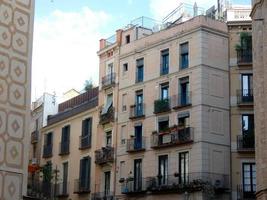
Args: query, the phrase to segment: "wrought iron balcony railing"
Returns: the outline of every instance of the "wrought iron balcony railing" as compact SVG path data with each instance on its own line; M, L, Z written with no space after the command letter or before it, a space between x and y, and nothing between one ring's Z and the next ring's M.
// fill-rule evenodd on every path
M251 152L255 151L255 137L254 133L250 133L252 134L244 135L238 135L237 138L237 150L240 152Z
M85 193L90 193L90 182L88 181L91 181L84 178L80 179L78 179L74 180L74 193L80 194Z
M141 103L142 104L137 104L130 106L130 114L129 118L131 119L135 119L144 117L145 115L145 104Z
M61 142L59 146L59 155L65 155L69 154L69 151L70 141L63 141L65 142Z
M80 136L80 140L79 149L86 149L91 147L91 135L85 135L83 136L84 135Z
M254 99L253 94L253 89L243 89L241 90L237 90L237 104L241 106L242 105L254 104L253 103Z
M244 186L242 185L237 185L237 200L256 200L256 192L254 191L244 191Z
M31 143L33 144L38 143L39 133L39 131L35 130L37 131L33 131L31 134Z
M101 192L92 194L92 195L91 199L94 200L115 200L114 192L108 191L104 191L106 192Z
M114 121L114 115L115 111L114 107L110 107L107 112L108 113L101 114L100 112L100 119L99 123L103 125L104 124L106 124Z
M163 99L155 100L154 103L154 112L155 114L165 112L167 112L171 110L171 105L170 105L171 103L170 98L165 98L167 99Z
M238 65L251 64L252 62L252 49L238 49L237 52L237 63Z
M52 157L53 145L52 144L50 145L44 145L43 148L43 158L47 158Z
M172 103L173 109L178 109L184 107L191 106L192 104L192 94L191 92L187 92L185 93L179 93L178 95L174 95L172 98Z
M146 148L146 138L144 137L138 138L134 137L132 138L127 140L127 144L126 146L127 152L131 152L144 151Z
M171 129L165 132L155 133L154 132L151 136L151 148L160 148L172 146L181 145L194 142L193 141L193 134L194 130L192 127L180 128L179 127L177 128Z
M160 71L160 75L162 75L160 76L165 75L169 73L169 67L165 67L161 66Z
M101 165L105 164L109 162L113 162L114 160L114 148L112 147L102 147L102 149L96 150L95 153L95 163Z
M145 193L147 189L146 186L146 179L141 177L137 179L132 178L128 178L122 183L121 188L121 192L122 194L131 195Z
M116 73L111 73L103 77L102 78L102 88L106 88L110 87L115 84L116 77Z

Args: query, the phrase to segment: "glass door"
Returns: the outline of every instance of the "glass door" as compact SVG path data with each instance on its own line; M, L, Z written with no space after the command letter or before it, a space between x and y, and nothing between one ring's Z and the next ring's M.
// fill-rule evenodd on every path
M142 161L141 159L137 159L135 160L134 161L134 191L141 191L142 189Z

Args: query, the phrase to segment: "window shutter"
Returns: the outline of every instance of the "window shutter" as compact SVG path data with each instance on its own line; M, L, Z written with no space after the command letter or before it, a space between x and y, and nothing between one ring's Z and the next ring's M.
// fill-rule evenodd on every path
M91 145L92 131L92 118L89 118L88 120L88 124L87 129L88 127L89 141L90 146Z
M82 136L85 136L85 130L86 120L83 120L82 123Z
M90 188L90 184L92 184L90 182L91 178L90 180L91 176L91 157L88 157L88 178L87 176L88 180L88 188Z

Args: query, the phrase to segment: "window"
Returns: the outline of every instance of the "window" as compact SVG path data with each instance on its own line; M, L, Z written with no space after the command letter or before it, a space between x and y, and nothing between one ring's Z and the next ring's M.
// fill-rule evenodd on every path
M165 185L167 184L168 176L168 155L161 155L163 156L159 156L158 175L159 181L158 179L159 185Z
M125 178L126 176L126 170L125 161L120 161L120 178Z
M168 74L169 72L169 49L168 49L161 51L161 69L160 74L163 75Z
M122 125L124 126L121 126L121 143L122 145L126 143L125 137L126 131L126 125Z
M127 94L123 94L122 97L122 110L123 112L127 110L126 101Z
M126 43L127 44L131 43L130 42L130 35L128 35L125 37Z
M108 64L107 68L106 75L108 75L112 74L114 69L113 68L113 63L109 63L111 64Z
M112 145L112 131L108 131L110 132L106 132L106 145L107 147L111 147Z
M67 192L68 187L67 189L68 185L68 162L64 162L62 168L63 166L63 179L62 188L62 192L63 194L67 194L68 190Z
M54 133L50 132L46 134L45 141L45 145L48 146L52 146L53 140L53 134Z
M180 90L179 97L179 106L185 106L189 104L190 104L190 99L189 88L190 86L189 81L189 77L183 77L185 78L180 78L179 81L180 87L179 85Z
M254 134L254 115L252 114L246 114L242 115L242 130L243 136L246 135Z
M63 126L62 131L61 142L64 143L68 143L70 139L70 125L68 125L64 127Z
M84 148L86 148L91 146L92 130L92 118L88 118L82 121L82 132L81 139L80 143L81 141L81 146L79 147Z
M242 172L243 170L243 187L244 197L246 197L248 198L254 195L256 191L256 168L255 163L243 163Z
M242 74L241 82L242 86L242 97L247 98L245 97L250 98L248 97L252 96L253 92L252 89L253 91L253 79L252 74Z
M189 169L189 152L183 152L179 153L179 175L180 173L179 182L181 184L187 184L188 182L189 176L188 178L189 173L188 175Z
M189 113L180 113L182 114L178 115L178 124L179 128L186 128L190 126L190 122Z
M113 104L113 94L111 93L112 94L108 94L106 97L106 103L101 112L102 115L106 114L112 106Z
M135 116L142 116L143 114L143 91L141 90L136 92L136 97L135 102L136 100L135 112Z
M167 130L169 127L169 117L160 117L158 120L158 130L159 132L163 132Z
M38 130L39 128L39 119L36 119L35 122L35 130Z
M123 66L123 75L125 75L128 70L128 63L124 63Z
M188 68L189 64L189 55L188 42L181 44L180 47L180 69L184 69Z
M169 84L167 83L163 84L161 86L161 100L164 100L169 99Z
M143 82L144 76L144 60L142 57L140 60L139 58L136 62L136 69L137 67L136 71L137 69L136 74L136 83L141 82Z
M142 159L135 159L134 162L134 191L141 191L142 189Z
M80 177L79 188L80 188L84 190L89 190L90 186L90 179L91 163L91 158L88 156L80 160Z
M104 196L109 196L110 194L110 188L111 176L111 172L109 171L105 172L104 173Z

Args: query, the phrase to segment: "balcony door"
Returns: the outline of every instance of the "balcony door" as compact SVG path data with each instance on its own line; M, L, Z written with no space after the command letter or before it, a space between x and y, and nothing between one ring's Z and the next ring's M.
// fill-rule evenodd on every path
M142 189L142 159L138 159L134 160L134 191L141 191Z
M161 155L163 156L159 156L159 162L158 177L158 181L159 185L167 185L168 181L168 155Z
M143 115L143 93L144 92L140 91L136 93L136 115L139 116Z
M135 126L135 136L134 145L134 149L141 149L142 147L142 125L138 125L140 126Z
M252 74L242 74L241 78L242 92L242 102L251 102L253 97L253 78Z
M243 163L242 169L243 173L243 192L244 198L255 198L256 186L256 167L255 163Z
M105 172L104 173L104 196L109 196L110 194L110 188L111 176L111 172L109 171Z
M181 78L180 81L180 99L181 105L187 105L189 102L189 78L187 77L183 78Z
M106 75L111 75L114 71L113 63L109 63L111 64L108 64L107 68Z
M167 100L169 97L169 84L165 84L161 85L161 100Z
M80 177L79 188L82 190L88 190L90 185L90 157L86 157L80 160Z
M189 173L188 175L189 169L189 152L182 152L180 153L179 154L179 175L180 173L179 179L179 183L182 184L187 184L189 181Z
M254 136L254 115L252 114L246 114L242 115L242 129L243 143L243 147L246 148L253 148L254 146L255 139Z
M63 179L62 192L63 194L67 194L67 188L68 184L67 186L68 182L68 162L64 162L66 163L63 163Z

